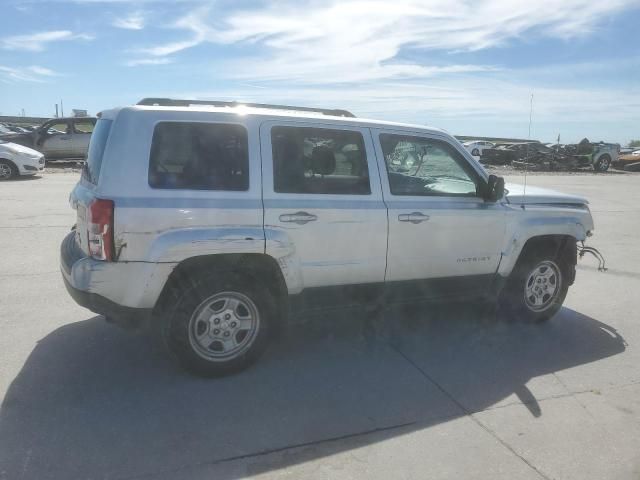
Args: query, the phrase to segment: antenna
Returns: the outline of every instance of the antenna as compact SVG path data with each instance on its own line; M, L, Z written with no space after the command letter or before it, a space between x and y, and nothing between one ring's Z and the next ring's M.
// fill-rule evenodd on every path
M527 142L526 154L525 165L524 175L523 198L526 194L527 178L527 172L528 168L529 158L530 143ZM530 113L529 117L528 138L529 142L531 141L531 130L532 122L533 100L533 93L531 93L530 100ZM523 206L524 209L524 203Z

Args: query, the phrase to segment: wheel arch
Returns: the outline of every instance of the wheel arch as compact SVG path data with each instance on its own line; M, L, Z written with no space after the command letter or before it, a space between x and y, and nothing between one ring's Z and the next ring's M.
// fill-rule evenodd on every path
M565 272L569 277L569 285L573 284L575 277L575 266L577 263L577 240L574 236L567 234L549 234L547 235L539 235L530 237L524 244L517 257L514 263L514 267L525 258L530 255L538 252L551 253L554 259L566 259L566 265L570 268Z
M212 275L216 272L230 271L239 274L248 276L255 281L263 284L275 301L279 311L279 315L283 315L286 311L285 307L287 303L288 293L286 282L277 261L269 255L257 253L238 253L236 254L213 254L194 256L186 259L177 264L167 279L154 308L155 314L164 311L177 299L176 294L182 286L192 284L204 276Z
M12 160L9 158L3 156L1 157L0 158L0 162L3 161L8 163L13 166L13 167L17 173L17 175L20 175L20 170L16 163Z
M613 161L612 155L608 152L601 152L595 156L592 163L593 165L594 171L599 172L603 172L609 169ZM606 168L603 170L600 165L601 165L601 161L606 158L608 162Z

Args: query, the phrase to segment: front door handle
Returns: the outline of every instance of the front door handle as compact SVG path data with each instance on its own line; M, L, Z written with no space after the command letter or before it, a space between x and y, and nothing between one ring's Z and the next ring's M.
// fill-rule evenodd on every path
M402 214L398 215L398 220L402 222L408 222L416 224L429 220L429 215L425 215L420 212L413 212L408 214Z
M316 221L318 217L315 215L302 211L290 214L283 214L278 217L281 222L294 223L301 225L305 224L312 221Z

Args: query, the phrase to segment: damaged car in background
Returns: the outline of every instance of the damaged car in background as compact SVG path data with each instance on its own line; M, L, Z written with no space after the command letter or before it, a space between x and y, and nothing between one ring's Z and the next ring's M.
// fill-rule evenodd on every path
M576 144L569 144L565 145L559 144L545 145L539 142L523 142L498 145L494 148L485 149L482 153L480 161L485 164L496 165L511 165L516 168L525 168L530 170L563 171L586 169L592 169L597 172L606 172L611 165L618 162L619 144L601 142L593 143L586 138Z
M626 149L631 151L619 156L618 160L613 164L616 168L627 171L633 171L637 172L640 171L640 150L634 150L631 148Z
M54 160L85 160L92 132L97 119L93 117L72 117L70 118L55 118L47 121L33 131L28 131L20 133L12 132L4 134L0 133L0 139L27 147L41 152L45 157L47 161Z

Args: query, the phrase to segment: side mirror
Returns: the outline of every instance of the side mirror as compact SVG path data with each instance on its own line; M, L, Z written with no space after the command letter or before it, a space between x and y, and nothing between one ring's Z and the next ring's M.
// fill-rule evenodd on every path
M505 185L504 178L494 175L490 175L488 179L486 192L485 193L485 201L496 202L504 196Z

